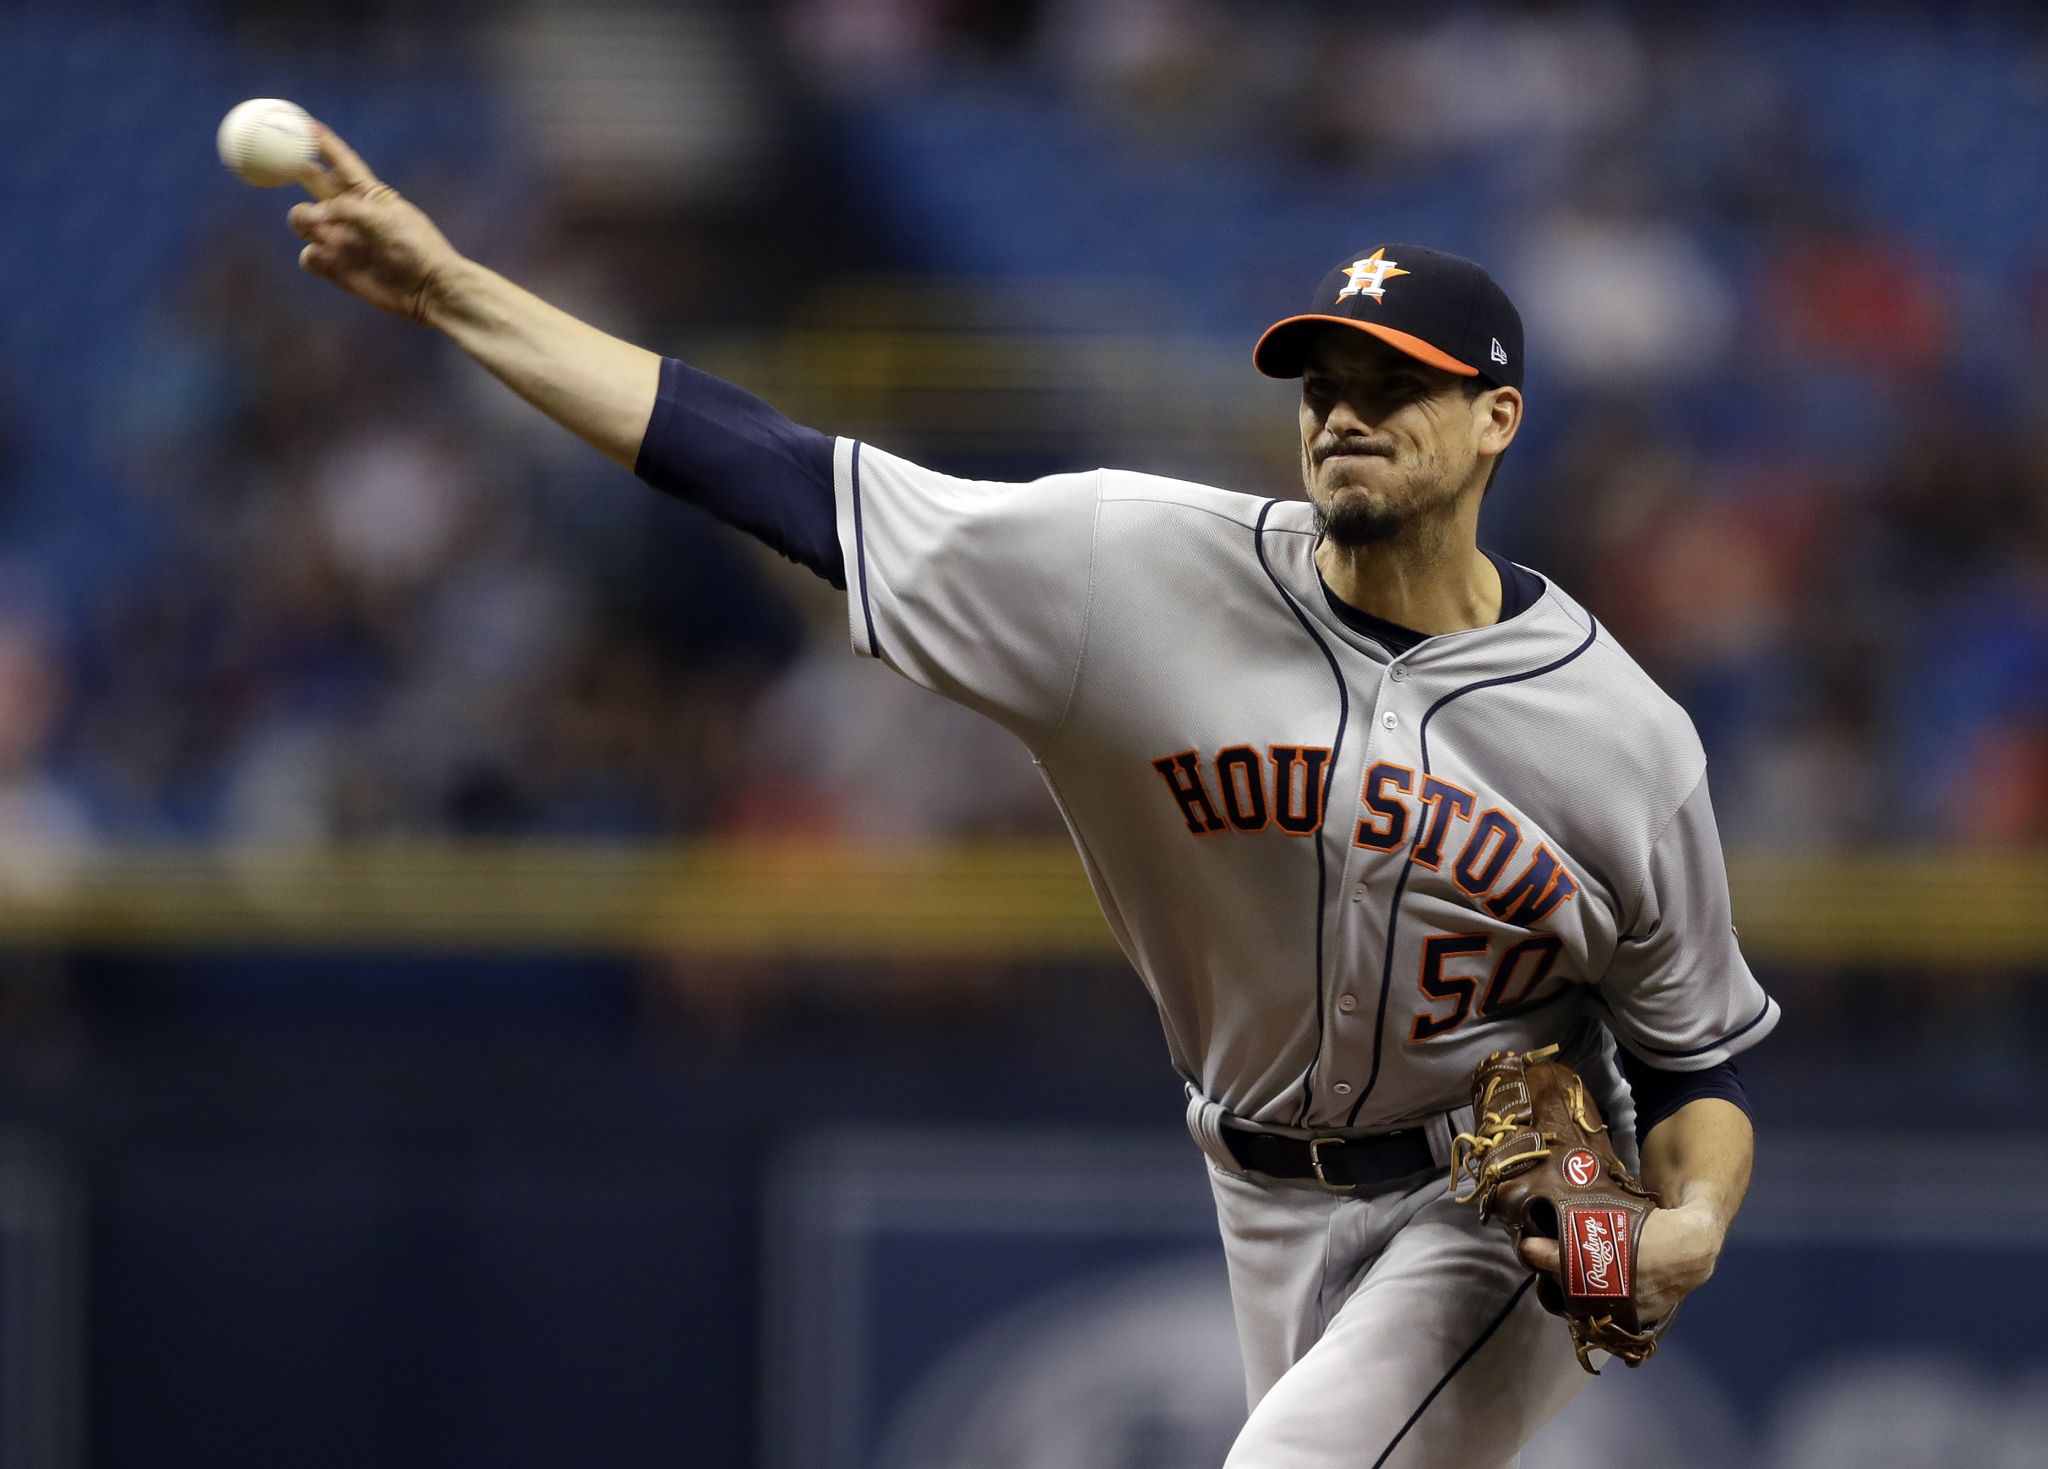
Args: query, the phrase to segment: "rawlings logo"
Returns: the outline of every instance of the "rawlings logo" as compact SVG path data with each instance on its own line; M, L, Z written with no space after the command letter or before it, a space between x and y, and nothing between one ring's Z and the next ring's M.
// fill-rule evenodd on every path
M1567 1238L1567 1289L1573 1296L1628 1297L1627 1271L1628 1217L1623 1211L1607 1209L1569 1210Z
M1588 1151L1581 1149L1569 1154L1563 1164L1565 1175L1572 1185L1579 1188L1587 1188L1599 1175L1599 1164L1597 1158Z
M1614 1263L1615 1251L1613 1243L1607 1232L1596 1218L1587 1218L1582 1225L1582 1248L1586 1263L1585 1279L1589 1290L1604 1291L1610 1288L1609 1273Z

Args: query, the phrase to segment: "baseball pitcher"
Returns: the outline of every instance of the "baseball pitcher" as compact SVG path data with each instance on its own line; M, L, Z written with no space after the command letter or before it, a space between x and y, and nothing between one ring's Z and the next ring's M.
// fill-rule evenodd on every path
M1479 507L1524 415L1522 323L1504 292L1473 262L1394 242L1349 256L1255 347L1260 372L1298 380L1302 502L1103 468L1007 485L949 478L871 445L805 429L736 387L598 332L457 253L426 218L325 130L292 218L306 269L377 306L445 333L516 392L652 485L695 503L844 588L853 651L998 721L1024 742L1063 814L1112 931L1155 1000L1217 1203L1252 1406L1231 1469L1505 1465L1606 1357L1585 1342L1647 1343L1712 1271L1749 1179L1753 1134L1732 1058L1767 1035L1779 1016L1739 953L1701 748L1689 721L1583 607L1543 576L1479 548ZM1574 1187L1608 1171L1629 1181L1622 1207L1524 1209L1510 1234L1475 1205L1536 1196L1518 1176L1544 1158ZM1560 1285L1571 1300L1616 1290L1624 1315L1578 1344L1556 1317ZM1556 1072L1555 1109L1531 1108L1521 1077ZM1486 1188L1452 1188L1454 1154Z

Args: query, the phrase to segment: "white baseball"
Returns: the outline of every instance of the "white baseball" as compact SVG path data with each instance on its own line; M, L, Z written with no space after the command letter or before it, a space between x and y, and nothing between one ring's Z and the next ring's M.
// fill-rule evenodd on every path
M292 182L317 153L315 123L308 113L294 103L281 99L263 98L242 102L227 113L217 131L217 148L223 164L245 182L262 187L275 187Z

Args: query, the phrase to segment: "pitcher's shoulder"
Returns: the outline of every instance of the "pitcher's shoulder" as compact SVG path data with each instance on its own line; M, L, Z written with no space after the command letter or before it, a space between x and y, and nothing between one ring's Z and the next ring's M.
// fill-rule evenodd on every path
M1206 484L1131 470L1105 469L1099 472L1102 506L1139 518L1179 518L1191 515L1207 515L1248 532L1261 528L1313 532L1313 509L1306 502L1256 495Z
M1588 702L1588 714L1615 744L1639 754L1658 751L1682 765L1694 766L1693 779L1704 765L1704 754L1691 718L1625 648L1611 630L1547 576L1542 611L1576 629L1583 651L1570 670Z

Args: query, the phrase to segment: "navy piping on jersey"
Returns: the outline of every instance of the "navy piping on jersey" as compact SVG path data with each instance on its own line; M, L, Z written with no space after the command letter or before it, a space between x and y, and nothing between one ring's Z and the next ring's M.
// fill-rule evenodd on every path
M1341 755L1341 746L1348 720L1348 685L1332 651L1269 565L1263 548L1263 531L1270 512L1280 501L1267 500L1254 527L1255 550L1259 563L1302 628L1316 644L1328 664L1340 698L1340 716L1324 775L1324 791L1320 793L1322 816L1315 833L1318 884L1316 904L1315 978L1316 982L1316 1044L1309 1063L1301 1078L1302 1098L1295 1125L1305 1125L1313 1103L1313 1078L1324 1045L1324 933L1327 926L1327 863L1326 852L1329 796Z
M1504 1323L1536 1280L1536 1275L1531 1274L1517 1287L1501 1310L1481 1334L1436 1383L1371 1465L1369 1469L1382 1469L1391 1455L1429 1406L1454 1377L1477 1353Z
M850 483L856 544L857 567L860 583L862 609L868 636L870 651L878 660L884 657L876 630L869 597L868 580L865 558L865 540L862 525L862 505L860 475L860 462L861 442L853 441L850 462Z
M1396 882L1389 913L1383 956L1382 982L1375 1025L1372 1071L1346 1118L1346 1126L1354 1126L1361 1109L1374 1090L1381 1067L1386 1010L1391 986L1391 970L1402 898L1414 863L1404 860ZM1598 622L1588 614L1589 628L1584 640L1569 653L1548 664L1526 671L1479 681L1455 689L1436 700L1423 715L1418 731L1422 773L1426 776L1432 773L1428 753L1427 733L1430 720L1448 704L1468 694L1492 687L1534 679L1570 664L1591 647L1598 634Z
M1642 1051L1673 1058L1686 1058L1702 1054L1736 1040L1762 1022L1769 1012L1771 1001L1767 995L1763 1005L1753 1018L1741 1026L1718 1039L1688 1048L1678 1049L1669 1049L1643 1045L1636 1047Z

